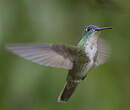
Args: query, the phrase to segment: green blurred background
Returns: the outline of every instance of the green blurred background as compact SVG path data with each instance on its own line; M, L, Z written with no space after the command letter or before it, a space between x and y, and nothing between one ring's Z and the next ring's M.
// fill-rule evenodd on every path
M130 42L130 0L63 0L0 0L0 110L129 110L130 108ZM57 98L66 80L67 70L46 67L27 61L8 52L5 49L6 44L13 43L59 43L70 44L74 45L81 39L81 35L83 31L84 26L90 24L101 26L109 26L113 27L113 30L105 31L102 34L103 38L107 40L111 46L111 56L107 63L97 68L90 72L87 79L83 81L77 89L74 95L68 103L58 103Z

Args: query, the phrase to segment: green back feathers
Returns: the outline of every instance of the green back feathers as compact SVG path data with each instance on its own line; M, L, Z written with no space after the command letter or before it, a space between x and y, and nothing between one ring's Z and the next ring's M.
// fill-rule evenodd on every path
M77 46L80 48L84 48L84 46L86 42L92 33L91 31L85 32L87 31L85 31L82 36L82 38L79 42Z

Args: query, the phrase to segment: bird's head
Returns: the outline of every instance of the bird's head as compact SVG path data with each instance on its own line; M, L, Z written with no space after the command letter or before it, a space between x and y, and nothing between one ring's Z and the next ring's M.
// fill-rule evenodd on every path
M85 33L89 35L94 34L98 34L96 35L101 34L99 33L103 30L109 29L112 29L112 27L100 27L93 25L88 25L90 26L86 26L85 29Z

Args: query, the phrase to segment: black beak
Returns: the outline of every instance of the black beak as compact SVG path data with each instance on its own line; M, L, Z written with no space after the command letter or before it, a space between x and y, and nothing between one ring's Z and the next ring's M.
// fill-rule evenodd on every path
M100 31L108 29L112 29L112 27L98 27L94 30L99 31Z

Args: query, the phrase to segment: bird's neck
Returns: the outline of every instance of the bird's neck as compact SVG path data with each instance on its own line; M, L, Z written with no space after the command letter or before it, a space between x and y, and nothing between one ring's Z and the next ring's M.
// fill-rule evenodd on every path
M84 32L84 33L81 40L80 41L77 46L81 48L85 48L85 47L87 43L92 44L90 43L94 44L97 43L98 37L99 39L100 32L95 32L97 31L93 32Z
M82 36L82 38L79 42L77 46L80 48L84 48L84 46L89 36L90 35L86 32L84 32Z

